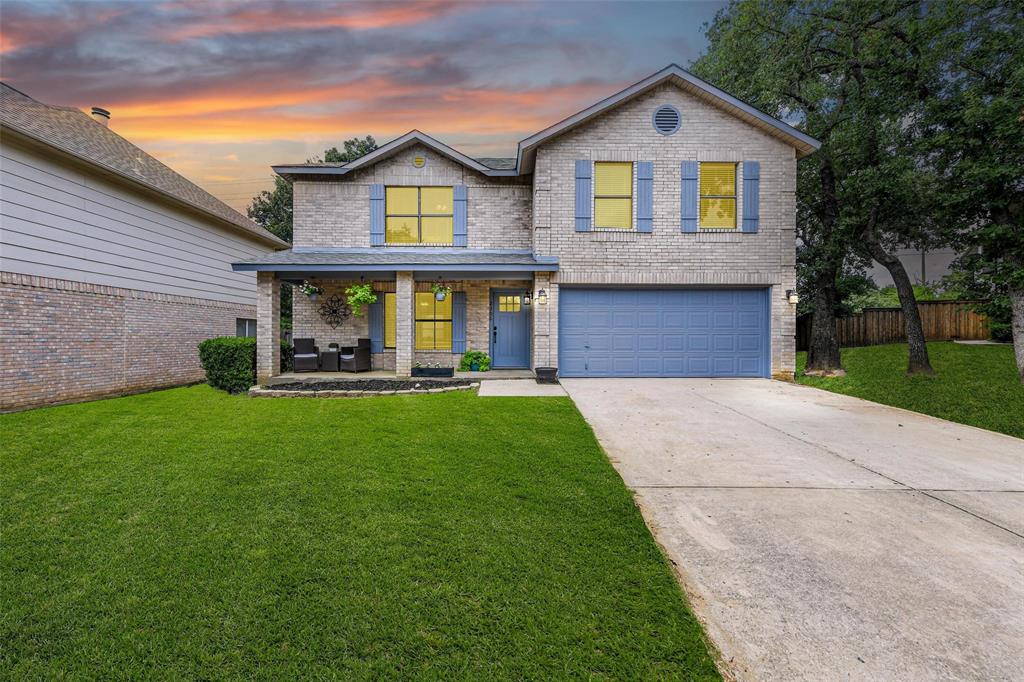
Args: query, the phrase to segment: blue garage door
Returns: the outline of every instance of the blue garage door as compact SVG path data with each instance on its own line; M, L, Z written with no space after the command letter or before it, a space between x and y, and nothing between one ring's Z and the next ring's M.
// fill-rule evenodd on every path
M567 377L766 377L770 375L769 342L768 289L675 290L625 289L582 289L562 288L559 302L559 374Z

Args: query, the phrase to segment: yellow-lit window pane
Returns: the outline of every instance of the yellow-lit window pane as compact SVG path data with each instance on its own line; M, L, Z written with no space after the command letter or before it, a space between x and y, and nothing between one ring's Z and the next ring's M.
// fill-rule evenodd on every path
M633 164L629 162L595 162L594 169L595 196L632 196L633 183L632 178Z
M736 163L721 163L700 163L700 196L717 196L736 197Z
M414 217L388 217L386 220L385 241L388 243L416 243L418 240L418 218Z
M386 187L386 215L417 215L419 212L418 199L418 187Z
M434 319L434 306L435 302L433 292L417 292L415 295L415 319L420 320L430 320Z
M452 317L452 295L447 295L444 301L435 301L434 304L435 319L445 319L450 320Z
M595 201L594 222L595 227L604 228L628 229L632 227L632 199L604 198L597 198Z
M387 348L396 348L396 322L397 318L396 301L396 294L392 293L384 293L384 346Z
M453 217L421 217L421 228L420 241L424 243L449 244L453 243Z
M420 213L424 215L451 215L453 212L453 187L424 187L420 189Z
M736 198L700 198L700 224L701 228L722 229L736 229Z
M434 350L435 346L434 335L434 331L435 323L431 321L422 322L418 321L415 324L415 350Z
M448 321L444 322L434 322L434 342L436 350L451 350L452 340L452 322Z

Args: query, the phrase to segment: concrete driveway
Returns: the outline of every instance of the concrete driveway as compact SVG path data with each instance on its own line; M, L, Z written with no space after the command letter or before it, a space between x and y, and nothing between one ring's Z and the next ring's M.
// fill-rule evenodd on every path
M739 679L778 680L1020 680L1024 670L1024 441L807 387L763 380L567 379L562 382L642 507L645 517L678 569L694 607L731 672Z

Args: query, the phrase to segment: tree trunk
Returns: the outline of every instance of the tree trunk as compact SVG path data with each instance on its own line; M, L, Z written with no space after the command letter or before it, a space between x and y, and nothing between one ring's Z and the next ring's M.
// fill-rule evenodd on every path
M1009 296L1011 304L1012 319L1011 323L1013 343L1019 377L1022 383L1024 383L1024 288L1015 288L1011 287L1009 290Z
M902 263L898 257L887 252L869 232L865 237L865 244L871 256L888 270L895 284L905 321L905 328L909 349L908 374L933 374L935 370L931 367L919 309L914 295L913 286Z
M835 286L835 271L820 272L815 279L814 309L805 373L815 375L838 376L844 374L841 362L839 343L836 332L836 324L835 309L838 295Z

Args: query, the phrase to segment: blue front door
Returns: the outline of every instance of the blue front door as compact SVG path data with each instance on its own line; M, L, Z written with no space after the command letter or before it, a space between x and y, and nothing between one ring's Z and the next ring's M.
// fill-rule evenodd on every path
M491 318L492 322L491 339L491 348L492 366L503 368L529 368L530 332L530 307L524 304L524 292L516 290L491 290Z

